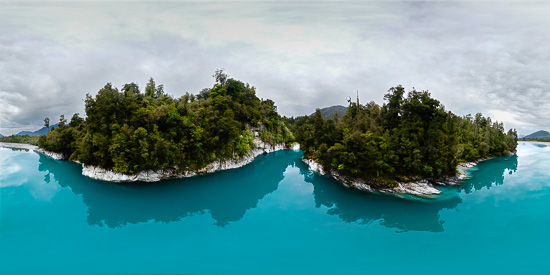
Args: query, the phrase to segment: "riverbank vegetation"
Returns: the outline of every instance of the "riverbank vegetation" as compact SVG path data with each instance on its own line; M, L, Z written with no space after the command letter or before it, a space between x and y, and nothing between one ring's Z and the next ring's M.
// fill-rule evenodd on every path
M525 141L542 142L550 142L550 138L520 138L517 140L521 141Z
M25 135L15 135L0 137L0 142L17 143L22 143L34 145L38 145L39 136L31 136L27 134Z
M215 161L243 156L255 148L257 138L272 144L299 141L305 157L316 161L327 171L336 171L342 175L388 183L419 178L436 178L455 174L458 162L508 154L515 151L517 143L517 132L513 130L505 131L503 125L479 114L460 117L447 110L426 91L411 91L407 94L402 86L392 87L385 96L385 103L381 106L372 101L364 105L350 100L344 115L336 113L326 120L319 109L311 116L286 119L281 118L273 101L258 98L254 87L229 77L219 69L214 75L216 81L213 87L205 89L196 95L187 93L178 99L165 93L163 85L157 85L151 77L143 92L136 83L125 84L120 91L108 83L93 97L88 94L85 100L86 119L76 114L68 121L62 114L57 127L38 139L38 145L44 149L62 154L69 159L131 175L146 170L158 170L168 168L179 168L185 170L197 170Z
M287 120L304 153L304 157L314 160L323 166L325 171L336 171L341 175L372 180L376 182L385 182L406 181L412 178L435 178L456 174L456 167L459 162L477 160L481 158L508 154L515 151L517 143L517 132L513 130L505 131L502 123L496 122L479 114L461 117L445 110L444 106L426 91L411 91L406 96L404 87L398 86L389 90L385 97L386 102L381 106L372 101L364 105L350 100L350 105L342 119L337 115L325 121L319 109L311 116Z
M151 169L156 170L176 167L186 170L197 170L212 162L245 155L256 146L253 133L258 133L261 139L272 144L293 142L294 138L277 111L273 101L258 98L254 87L229 77L219 69L214 75L216 82L212 88L204 89L197 95L187 93L178 99L165 93L163 85L157 85L151 77L143 92L136 83L125 84L120 91L108 82L93 98L89 93L85 100L86 119L82 118L76 113L69 121L62 115L58 127L39 139L39 146L46 150L60 153L72 160L128 174L132 174Z

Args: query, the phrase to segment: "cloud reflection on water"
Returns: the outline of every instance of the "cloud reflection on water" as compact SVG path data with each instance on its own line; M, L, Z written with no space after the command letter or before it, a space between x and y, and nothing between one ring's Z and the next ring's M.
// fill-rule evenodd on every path
M43 201L51 201L52 199L61 188L58 184L48 184L49 174L46 174L44 177L46 184L40 181L33 180L34 175L27 170L28 167L31 167L36 165L35 153L27 149L11 148L2 148L0 150L0 188L5 192L12 192L17 189L25 190L27 192L36 200ZM10 189L10 191L6 191L6 189Z
M22 167L16 160L16 155L8 153L8 149L1 149L4 153L0 153L0 188L12 186L18 186L22 185L25 181L20 181L8 180L15 174L21 171ZM15 150L17 149L12 149Z

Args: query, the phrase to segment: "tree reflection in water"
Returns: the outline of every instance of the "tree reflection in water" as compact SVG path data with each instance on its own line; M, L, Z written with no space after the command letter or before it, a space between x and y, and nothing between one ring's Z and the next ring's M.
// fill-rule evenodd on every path
M329 208L328 214L338 216L342 221L363 224L370 224L378 220L381 225L390 228L396 228L399 233L411 230L418 231L443 232L445 221L441 220L440 211L444 209L455 209L463 201L455 188L447 192L457 192L449 196L442 195L433 199L404 199L395 197L391 195L370 194L346 188L331 178L313 173L308 169L307 164L299 165L306 182L313 183L314 189L315 207L325 206ZM489 188L494 183L498 185L502 184L505 172L511 173L517 170L517 156L498 158L494 160L479 163L479 171L473 173L472 177L458 186L458 190L469 190L474 189L478 190L483 187Z
M466 193L470 193L476 190L480 190L484 188L490 189L493 185L496 186L504 184L504 173L512 174L517 171L518 161L517 155L512 156L499 157L478 163L475 169L471 169L471 177L463 182L458 186L459 190L463 191Z
M240 168L192 178L168 180L157 183L127 183L123 184L98 181L83 177L78 164L54 160L40 154L39 170L48 172L44 179L50 180L50 172L62 187L70 187L75 194L80 194L88 208L87 222L91 225L107 226L113 228L149 221L167 223L181 220L185 217L209 213L218 226L224 227L243 218L247 211L256 207L260 200L277 189L288 166L294 166L300 169L305 181L312 184L315 207L328 206L328 214L338 216L342 221L350 223L369 224L376 222L388 228L395 228L398 232L419 231L443 232L445 221L441 219L440 211L444 209L455 209L462 201L458 191L462 190L466 193L504 183L504 173L514 173L517 169L517 156L503 157L480 163L477 171L472 171L472 177L456 187L447 188L446 195L431 199L404 199L389 195L371 194L348 189L331 178L312 173L300 159L302 153L286 150L259 157L250 165Z
M88 208L87 222L91 225L105 225L112 228L121 227L125 225L151 221L167 223L180 220L185 217L206 213L210 213L216 225L224 227L230 223L242 219L247 210L255 208L260 200L268 194L276 190L285 170L289 164L299 157L297 152L287 151L283 151L260 156L252 164L238 169L222 171L213 174L184 179L167 180L156 183L114 183L93 180L82 175L78 164L64 161L57 161L40 154L39 171L46 171L55 175L55 179L62 187L70 187L75 194L80 194Z

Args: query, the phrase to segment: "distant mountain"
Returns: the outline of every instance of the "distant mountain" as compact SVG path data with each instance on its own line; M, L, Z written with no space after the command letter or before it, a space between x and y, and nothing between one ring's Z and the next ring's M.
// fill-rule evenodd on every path
M1 133L0 136L0 137L4 137Z
M24 135L28 134L30 136L35 136L44 135L48 133L48 129L46 127L42 127L42 128L36 131L22 131L15 135ZM58 124L54 124L49 127L57 128L58 126Z
M342 118L347 109L347 107L339 105L334 105L336 106L332 106L320 109L321 111L322 116L324 119L328 119L333 118L336 112L338 113L340 118ZM313 112L312 116L314 114Z
M531 139L546 138L550 138L550 133L546 131L542 130L536 132L525 136L524 138L527 139Z

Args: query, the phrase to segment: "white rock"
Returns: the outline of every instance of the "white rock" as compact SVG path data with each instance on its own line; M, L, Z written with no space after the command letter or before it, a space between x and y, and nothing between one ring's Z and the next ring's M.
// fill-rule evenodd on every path
M111 170L89 165L82 164L82 175L95 179L106 181L119 182L131 182L135 181L154 182L170 178L185 178L203 174L212 173L218 171L239 168L252 162L258 156L263 154L288 149L284 143L272 145L267 142L263 142L259 137L258 129L253 129L252 134L257 148L251 150L248 154L242 157L231 159L216 161L199 170L189 170L185 171L175 168L155 171L151 170L147 171L142 171L137 174L129 175L121 173ZM57 160L67 159L61 154L44 150L36 146L27 144L7 143L0 142L0 147L33 150ZM294 144L293 149L299 149L299 144Z
M66 159L62 154L54 152L44 150L39 148L40 149L36 149L35 151L43 154L57 160L62 160Z
M326 174L321 165L313 160L309 159L302 158L302 161L308 164L310 170L314 172L316 172L322 175L326 175Z
M419 196L426 195L434 195L439 194L442 192L436 188L428 182L421 181L419 182L403 182L398 183L398 186L388 190L389 192L394 193L399 193L410 194Z
M374 188L362 179L352 179L342 176L338 172L334 171L330 171L330 175L332 177L336 180L342 183L344 186L356 189L362 191L370 192L393 193L409 194L419 196L440 194L442 192L433 186L433 185L426 181L412 182L399 183L394 187L379 189ZM321 165L313 160L307 159L303 159L304 162L309 165L310 170L318 173L322 175L329 174L327 171L324 171Z
M432 195L436 195L441 193L441 191L425 180L414 182L401 182L397 184L397 186L389 188L379 189L374 188L361 179L352 179L339 175L337 171L324 171L321 165L313 160L307 159L302 159L309 167L311 171L316 172L322 175L330 174L335 179L343 184L344 186L363 191L371 192L392 193L412 194L417 196ZM436 184L444 186L457 184L461 181L470 177L468 170L476 166L479 162L487 160L492 158L490 158L476 160L478 161L461 163L457 166L458 174L454 177L444 178L436 180Z
M95 179L114 182L129 182L133 181L154 182L170 178L185 178L203 174L212 173L218 171L239 168L250 163L258 156L264 154L286 149L285 144L280 144L272 145L266 142L257 141L256 143L257 147L249 152L248 154L242 157L231 159L216 161L199 170L190 170L182 171L176 168L155 171L151 170L147 171L142 171L136 175L129 175L94 166L83 165L82 175Z

